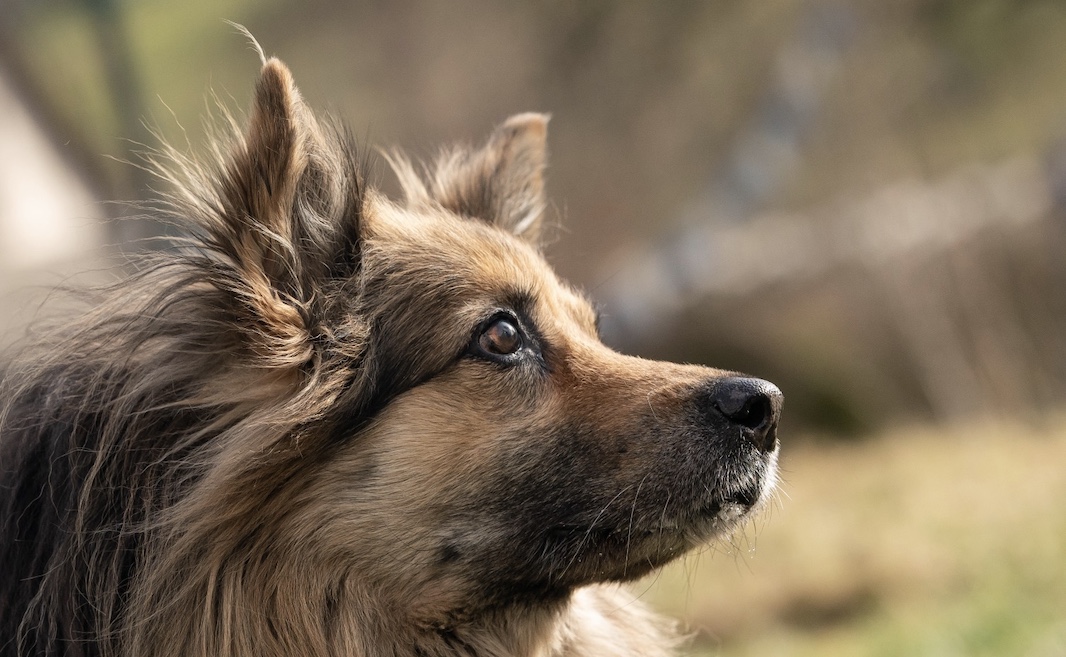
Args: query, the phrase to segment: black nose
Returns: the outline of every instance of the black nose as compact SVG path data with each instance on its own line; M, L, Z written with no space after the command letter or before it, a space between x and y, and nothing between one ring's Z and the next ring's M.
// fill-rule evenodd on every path
M783 394L774 384L761 379L745 377L732 377L715 381L710 391L709 401L714 410L731 422L747 429L744 433L754 445L763 451L771 451L776 447L777 439L776 432L783 401Z

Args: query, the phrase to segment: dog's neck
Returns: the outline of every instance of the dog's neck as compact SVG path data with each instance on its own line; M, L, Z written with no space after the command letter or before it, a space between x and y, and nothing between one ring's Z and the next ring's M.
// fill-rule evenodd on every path
M215 564L199 563L200 578L185 570L163 582L172 602L145 623L132 626L133 640L125 654L135 655L147 652L164 657L188 656L235 657L258 655L377 657L388 655L395 657L670 657L679 641L673 624L654 615L625 588L615 585L590 585L547 600L502 600L492 607L475 610L461 604L463 587L371 584L361 579L323 580L315 576L324 570L305 561L285 558Z
M435 626L423 624L414 631L411 626L399 627L385 619L374 638L394 644L392 654L431 657L667 657L673 654L678 642L673 624L648 613L643 604L622 587L601 585L579 589L566 598L541 605L519 604L497 608L469 618L459 618Z

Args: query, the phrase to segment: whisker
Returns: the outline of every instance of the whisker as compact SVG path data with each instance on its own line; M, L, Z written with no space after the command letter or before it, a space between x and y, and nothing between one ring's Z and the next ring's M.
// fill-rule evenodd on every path
M636 511L637 503L642 486L650 473L646 473L639 483L632 503L626 542L626 550L623 568L623 577L628 571L628 567L631 543L632 535L633 522Z

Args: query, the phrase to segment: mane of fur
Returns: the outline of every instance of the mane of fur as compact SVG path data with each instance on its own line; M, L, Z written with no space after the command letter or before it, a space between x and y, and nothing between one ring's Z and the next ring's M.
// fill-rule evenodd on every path
M214 149L221 165L205 166L170 149L152 163L177 189L164 203L171 219L189 236L169 252L151 257L137 273L105 293L105 301L82 318L40 337L5 369L0 394L0 431L5 435L0 461L0 534L26 539L0 542L0 618L0 654L157 654L189 650L190 646L145 645L160 619L196 611L205 643L191 652L234 654L236 646L222 644L241 604L231 558L246 558L250 551L236 543L262 540L259 510L277 503L284 487L325 448L316 438L329 432L303 432L302 427L325 424L341 393L355 400L372 400L369 372L359 366L366 350L367 319L349 311L359 303L359 289L344 289L359 281L358 236L366 195L353 142L341 129L320 128L303 105L286 69L273 59L264 66L246 136ZM329 303L344 298L344 315ZM105 636L102 646L83 639Z

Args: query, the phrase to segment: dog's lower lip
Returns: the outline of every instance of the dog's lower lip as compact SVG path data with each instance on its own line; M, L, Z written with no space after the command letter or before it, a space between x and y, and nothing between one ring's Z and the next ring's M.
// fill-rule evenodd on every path
M713 517L718 515L722 509L722 503L715 501L701 508L700 515L707 517Z

